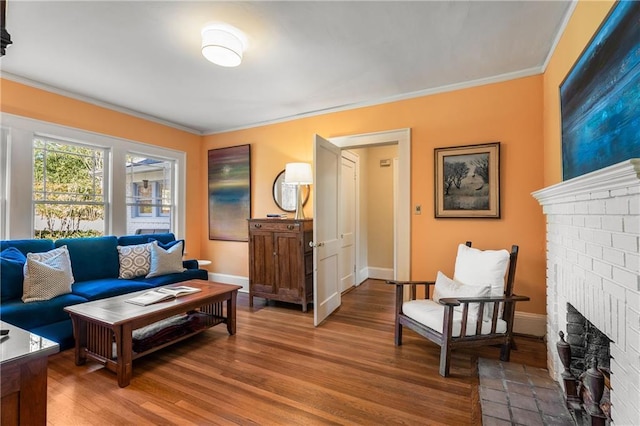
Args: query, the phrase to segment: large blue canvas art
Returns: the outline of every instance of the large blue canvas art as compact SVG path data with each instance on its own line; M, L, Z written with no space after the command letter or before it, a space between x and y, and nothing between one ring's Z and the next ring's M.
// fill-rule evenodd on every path
M250 173L251 169L250 154L250 145L243 145L234 147L208 150L208 193L209 215L209 238L216 240L241 241L248 241L248 226L247 221L251 214L251 184Z
M561 85L562 143L563 178L567 180L631 158L640 157L640 1L621 1L616 4Z

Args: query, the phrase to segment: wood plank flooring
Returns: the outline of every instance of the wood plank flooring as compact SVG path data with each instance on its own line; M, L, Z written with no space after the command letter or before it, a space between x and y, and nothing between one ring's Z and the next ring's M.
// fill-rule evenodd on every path
M370 280L344 295L340 309L318 328L313 327L313 313L302 313L299 306L256 299L253 310L249 308L247 294L239 294L236 336L228 336L225 326L218 326L196 336L135 361L131 386L119 389L115 375L94 362L75 367L72 349L50 357L48 383L48 425L226 425L241 424L277 425L374 424L392 425L399 424L420 425L429 424L460 425L481 423L477 389L477 356L498 360L499 348L453 351L451 377L445 379L438 374L439 348L409 330L405 330L403 346L395 347L393 343L393 288L381 281ZM543 368L546 364L546 350L542 340L519 337L517 341L519 350L512 352L512 361Z

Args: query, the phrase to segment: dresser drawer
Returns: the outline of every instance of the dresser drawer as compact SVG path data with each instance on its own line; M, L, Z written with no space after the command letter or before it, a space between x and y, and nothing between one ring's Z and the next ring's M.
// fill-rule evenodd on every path
M255 221L249 221L249 230L259 231L282 232L298 232L301 228L301 224L298 222L284 222L280 223L272 221L267 222Z

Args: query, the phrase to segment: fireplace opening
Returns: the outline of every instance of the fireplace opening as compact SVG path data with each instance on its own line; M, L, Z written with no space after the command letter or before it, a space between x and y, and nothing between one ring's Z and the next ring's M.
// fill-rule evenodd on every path
M567 304L567 330L566 341L564 333L560 331L560 340L557 345L558 352L565 369L562 374L565 390L565 395L567 404L575 418L577 424L607 425L611 423L610 374L610 345L612 341L577 310L571 304Z

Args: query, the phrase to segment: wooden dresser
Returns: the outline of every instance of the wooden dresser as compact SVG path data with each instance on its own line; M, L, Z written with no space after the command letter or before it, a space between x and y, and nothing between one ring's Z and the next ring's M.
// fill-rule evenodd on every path
M300 220L290 219L249 219L249 294L250 306L253 306L253 297L259 297L268 299L301 304L303 312L307 312L307 304L313 302L313 249L309 245L313 237L313 219Z

